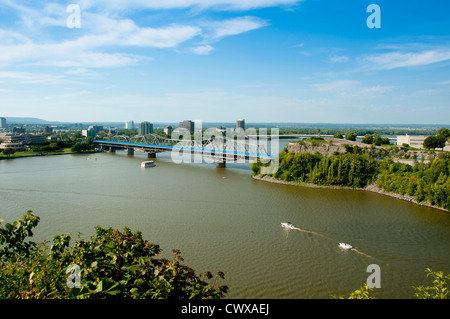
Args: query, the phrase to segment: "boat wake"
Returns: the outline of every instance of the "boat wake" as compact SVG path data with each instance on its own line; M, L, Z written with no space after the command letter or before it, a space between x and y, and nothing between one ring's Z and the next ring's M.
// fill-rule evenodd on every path
M327 236L313 231L305 230L293 225L292 223L288 222L286 223L281 223L281 226L289 230L297 230L302 232L311 234L316 235L333 241L335 240ZM361 255L371 259L378 260L372 256L371 256L360 251L352 246L352 245L344 243L343 244L342 242L338 244L338 246L341 250L348 251L353 251Z

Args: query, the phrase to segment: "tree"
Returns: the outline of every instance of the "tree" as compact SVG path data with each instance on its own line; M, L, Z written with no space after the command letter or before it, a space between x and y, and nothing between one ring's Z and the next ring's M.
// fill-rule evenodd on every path
M4 156L5 154L8 158L9 157L14 154L15 154L15 150L11 148L7 148L3 150Z
M210 271L197 275L193 269L183 264L180 250L173 250L174 256L171 260L160 258L160 247L143 239L141 231L132 232L127 226L121 231L110 228L106 229L96 226L96 235L86 240L80 239L71 245L71 238L68 234L54 235L52 247L48 247L46 243L37 244L26 239L33 235L32 230L39 223L39 218L28 211L23 219L0 228L0 298L53 299L108 299L112 298L131 299L220 299L229 291L227 286L216 286L217 278L224 278L223 272L219 271L214 278ZM66 271L78 268L78 284L71 286L67 284L73 274L69 276ZM213 279L212 285L207 282Z
M336 138L343 139L343 135L339 133L336 133L336 135L335 133L333 137Z
M374 140L373 137L373 135L369 134L367 134L367 136L366 134L362 140L362 143L367 144L372 144Z
M424 148L429 149L434 149L440 146L439 141L437 137L435 136L430 136L425 139L423 144Z
M346 134L345 138L347 139L345 140L356 141L357 134L355 133L348 133L349 134Z

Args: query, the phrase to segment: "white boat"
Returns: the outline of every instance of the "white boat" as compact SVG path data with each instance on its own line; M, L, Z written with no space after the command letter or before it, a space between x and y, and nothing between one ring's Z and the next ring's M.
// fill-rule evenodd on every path
M153 167L157 165L153 162L155 161L145 161L141 163L141 167L145 168L149 167Z
M294 226L291 222L286 222L288 223L281 223L281 226L288 229L296 229L298 228Z
M339 247L342 249L347 250L353 249L353 247L349 244L343 243L339 243Z

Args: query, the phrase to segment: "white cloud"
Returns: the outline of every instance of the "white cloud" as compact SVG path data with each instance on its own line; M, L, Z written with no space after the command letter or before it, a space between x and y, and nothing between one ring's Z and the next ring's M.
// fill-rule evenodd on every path
M349 57L347 56L334 56L329 58L330 61L336 63L344 63L349 61Z
M313 88L319 91L330 92L341 92L345 90L345 91L356 88L358 86L359 86L360 82L355 80L338 80L336 81L328 82L324 83L312 84Z
M211 26L213 29L211 38L215 40L219 39L223 37L237 35L266 26L267 22L255 17L245 16L247 17L242 17L225 20L212 23Z
M438 49L430 50L419 52L393 52L375 55L366 56L364 60L370 64L370 68L377 69L391 69L409 67L414 67L427 65L445 61L450 60L450 49L446 48L447 49Z
M202 45L195 47L191 49L192 52L198 55L208 55L213 49L213 47L207 44L206 45Z
M227 10L246 10L270 7L289 6L296 5L304 0L117 0L113 1L107 0L81 0L80 3L83 7L89 8L94 6L110 8L112 10L120 10L132 8L143 9L141 8L162 10L171 9L183 9L194 8L202 10L208 9Z

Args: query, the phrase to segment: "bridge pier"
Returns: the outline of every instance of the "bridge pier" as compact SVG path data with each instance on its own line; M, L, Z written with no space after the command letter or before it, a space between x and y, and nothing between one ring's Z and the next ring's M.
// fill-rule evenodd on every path
M116 147L112 147L112 145L109 149L110 152L115 153L116 151Z
M148 153L147 157L150 158L156 158L156 153Z
M134 148L128 148L127 151L127 155L134 155Z
M222 162L216 162L216 168L226 168L226 162L224 161Z

